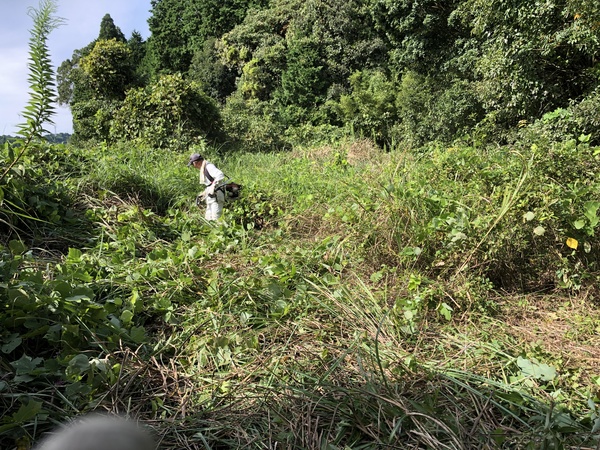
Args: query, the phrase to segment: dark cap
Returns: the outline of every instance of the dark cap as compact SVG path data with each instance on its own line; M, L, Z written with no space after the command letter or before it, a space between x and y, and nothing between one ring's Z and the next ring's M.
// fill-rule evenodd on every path
M188 166L192 165L194 162L199 161L204 159L200 154L196 153L195 153L191 155L189 159Z

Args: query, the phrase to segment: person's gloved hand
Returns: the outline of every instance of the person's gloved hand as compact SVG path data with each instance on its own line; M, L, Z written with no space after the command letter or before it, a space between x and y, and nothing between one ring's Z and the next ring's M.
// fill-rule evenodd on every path
M197 195L196 200L196 206L201 207L206 200L206 193L205 191Z
M205 194L213 198L215 197L215 183L214 183L210 185L205 189Z

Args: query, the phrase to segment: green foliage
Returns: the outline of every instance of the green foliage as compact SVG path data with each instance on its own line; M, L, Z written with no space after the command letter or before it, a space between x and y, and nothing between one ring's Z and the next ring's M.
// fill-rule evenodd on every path
M123 99L127 90L131 87L134 80L134 68L131 58L131 51L126 43L113 39L107 40L98 40L89 54L82 58L79 63L82 70L91 88L95 91L97 99Z
M53 16L56 11L56 6L51 0L42 0L38 9L29 8L29 13L34 22L29 43L29 66L30 74L28 78L30 90L30 100L22 113L26 122L20 126L18 134L28 141L39 139L44 131L43 127L45 123L51 122L51 117L54 112L53 104L55 97L52 67L47 42L50 32L62 24L62 20Z
M121 107L122 103L116 100L90 99L92 100L80 101L71 106L71 110L73 118L74 141L81 144L86 142L90 143L99 142L103 142L109 139L113 119Z
M442 4L434 0L416 2L409 0L376 0L369 5L380 35L389 41L391 65L396 73L402 73L406 68L423 75L434 74L458 54L457 43L468 35L461 27L448 20L457 6L462 3L458 0L447 1Z
M190 66L194 54L202 50L206 41L212 38L218 38L241 22L250 8L260 8L266 3L262 0L236 0L216 1L212 0L188 3L177 0L152 0L152 14L148 21L151 33L148 43L148 48L153 57L155 64L153 70L154 74L179 72L186 73Z
M90 147L65 156L65 161L81 159L82 167L69 185L85 204L88 235L79 245L66 245L60 257L45 259L16 240L2 248L0 270L1 319L7 325L0 339L11 369L6 384L21 400L7 406L0 438L4 444L33 431L34 420L42 430L57 416L95 408L109 401L105 394L123 386L145 369L145 387L162 393L166 365L155 375L148 367L167 357L193 389L183 391L217 424L234 409L245 418L235 426L254 438L269 431L295 445L303 440L277 421L266 428L265 417L300 414L294 403L311 401L314 389L338 392L333 398L320 396L319 406L333 400L335 412L355 421L354 410L364 411L361 419L399 415L398 404L412 405L431 441L445 442L448 434L439 432L440 422L457 427L453 439L468 433L458 426L478 418L477 399L489 399L503 423L486 420L468 425L469 435L484 443L492 439L487 429L501 429L504 442L555 440L584 443L591 425L576 418L591 414L584 406L571 412L561 405L553 413L544 398L571 390L560 365L543 353L514 349L514 356L502 352L503 342L483 344L469 336L469 347L452 348L456 327L481 326L498 310L494 300L500 288L522 294L550 284L573 293L595 282L598 216L597 188L592 172L596 171L595 151L584 138L577 142L538 150L524 147L519 154L506 148L433 147L412 153L392 148L388 154L363 141L274 153L225 153L217 164L244 187L242 198L226 205L223 221L210 225L201 219L203 212L191 204L198 188L196 174L184 165L188 156L125 143L110 147ZM361 443L406 441L411 435L378 426L365 434L353 428L321 428L330 441ZM160 422L176 415L181 399L169 400L135 401L143 390L129 391L140 415ZM284 389L298 389L295 401L247 405L247 399ZM210 444L232 444L235 432L218 425L219 434L205 437ZM65 166L57 150L43 156L58 174ZM49 379L61 398L50 403L45 395ZM215 159L217 152L204 144L191 148ZM132 365L122 353L128 346L138 350ZM428 391L400 388L407 382L430 386ZM178 431L179 438L199 433L196 421L192 428ZM577 251L562 242L567 236L579 241ZM466 415L458 423L449 405ZM544 425L535 421L540 413L550 417ZM475 375L489 370L493 379Z
M38 151L43 147L42 138L45 124L51 121L54 110L53 103L55 99L52 68L47 45L47 40L50 32L63 22L52 15L56 12L56 5L51 1L42 1L38 9L30 9L29 14L33 20L33 27L29 44L29 64L30 74L28 79L30 87L30 99L23 113L26 122L19 126L19 139L4 144L0 153L0 159L3 168L0 173L0 224L8 236L32 218L47 219L55 223L58 219L59 209L56 201L59 196L53 188L49 191L41 187L39 176L42 170L35 170L32 163ZM43 181L44 186L48 180Z
M241 75L236 90L246 98L267 101L274 100L279 111L274 118L286 127L306 125L337 124L337 118L326 103L345 86L349 85L348 77L355 71L371 67L381 61L384 48L382 41L373 35L369 16L362 2L347 2L340 8L338 4L323 2L307 2L281 1L273 4L270 8L247 15L244 22L234 28L219 40L218 47L221 57L231 69L237 69Z
M396 89L394 83L390 82L382 72L366 72L355 72L350 78L351 92L347 95L341 95L339 102L339 113L345 123L358 135L370 138L381 144L389 144L391 139L391 129L398 120L398 112L396 107L395 94Z
M480 100L488 112L494 111L494 119L500 123L514 124L520 119L528 119L566 104L569 99L578 98L595 84L587 74L593 63L590 58L598 44L598 36L590 23L579 22L578 7L567 2L548 2L540 5L528 4L517 5L510 1L486 1L475 0L462 2L456 13L464 22L472 25L472 30L482 43L482 55L475 60L475 74L477 78L477 92Z
M149 80L151 75L150 58L146 44L139 33L133 32L130 39L126 40L122 32L114 23L109 14L103 17L100 27L99 37L81 49L74 50L71 58L62 62L57 71L58 95L58 103L70 106L73 117L74 141L82 143L106 140L114 112L123 100L128 89L144 84Z
M395 137L396 142L404 141L411 145L418 147L426 143L435 141L450 142L454 138L461 137L469 133L483 117L484 112L473 91L472 83L465 81L456 81L448 85L435 77L419 75L415 72L408 71L402 77L400 85L397 90L396 105L398 122L392 125L393 131L388 133Z
M112 18L109 14L105 14L102 19L100 25L100 32L99 30L98 40L106 40L106 41L114 39L118 42L125 43L126 41L125 37L120 28L116 26Z
M297 39L288 44L286 69L281 73L281 85L273 94L274 99L284 107L294 105L298 110L291 114L284 114L283 120L286 125L304 123L310 121L309 111L317 107L320 99L324 96L326 86L321 75L323 67L319 65L321 60L316 43L313 39Z
M222 102L235 90L235 72L226 66L219 60L215 45L217 40L213 38L205 41L201 50L196 51L193 58L190 66L189 75L190 79L199 83L207 94L214 99Z
M232 138L234 146L251 151L276 151L286 148L286 144L282 136L285 128L274 119L273 106L268 103L255 100L246 100L239 95L233 95L228 98L222 113L225 134Z
M111 130L111 138L115 140L135 139L146 145L159 148L174 147L178 148L186 147L197 138L216 139L219 135L221 126L219 112L213 100L202 91L197 83L184 80L181 75L164 75L156 82L144 88L134 89L129 91L123 105L115 115Z
M589 58L596 49L598 7L590 0L533 6L504 1L467 0L459 2L318 2L276 1L260 11L245 9L250 3L197 4L155 0L156 18L165 52L151 56L177 65L196 54L189 80L180 74L164 75L145 87L129 90L124 102L102 82L110 57L132 53L133 69L150 61L139 36L128 44L101 40L79 51L64 65L65 99L71 104L79 136L103 143L79 148L37 143L50 98L43 76L31 101L32 120L22 139L5 141L0 154L0 235L0 369L0 448L22 446L59 419L95 409L121 410L154 422L169 447L259 448L274 442L289 448L370 448L383 446L425 448L594 448L598 443L597 374L574 357L580 348L593 352L598 309L594 303L600 271L598 174L596 66ZM207 156L244 188L240 199L227 203L222 220L209 224L193 201L199 190L197 172L185 166L190 150ZM223 100L223 127L242 153L209 145L220 129L219 109L202 89ZM504 135L510 145L482 145L524 114L534 117ZM232 95L214 79L223 70L240 77ZM217 39L218 60L207 34L231 28ZM556 85L577 78L563 97ZM32 78L49 69L42 56ZM568 317L577 327L567 330L558 317ZM343 133L374 138L343 141ZM531 87L536 110L524 100ZM386 60L384 41L395 47ZM580 302L581 319L570 311ZM195 14L205 6L212 14ZM555 90L537 95L547 85Z

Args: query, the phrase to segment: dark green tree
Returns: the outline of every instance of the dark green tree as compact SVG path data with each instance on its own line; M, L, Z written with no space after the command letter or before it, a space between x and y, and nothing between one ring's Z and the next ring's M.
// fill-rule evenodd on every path
M243 23L237 26L219 40L218 46L222 60L230 67L237 68L239 76L238 89L246 98L267 101L274 100L280 111L280 116L286 125L297 124L305 120L314 123L330 120L330 115L319 110L330 98L349 88L349 76L357 70L372 67L377 67L385 61L386 49L383 41L374 32L374 25L364 0L350 0L342 5L331 0L276 0L266 9L248 14Z
M152 70L154 74L163 72L172 73L177 72L186 73L194 53L190 49L189 42L190 38L186 31L184 20L186 13L186 2L179 0L151 0L152 13L148 21L151 34L148 40L148 50L152 55L152 59L155 65ZM192 28L195 24L188 24Z
M363 71L357 71L350 78L351 89L349 93L341 95L337 109L345 124L351 127L355 134L370 138L380 144L389 144L391 137L391 129L394 123L398 121L398 116L396 102L396 87L383 72Z
M158 148L180 148L188 145L198 138L204 138L214 140L220 137L221 129L221 124L219 112L215 102L203 92L197 83L184 79L181 74L162 75L156 82L145 87L129 90L126 98L119 110L115 113L111 134L113 140L126 140L133 139L138 140L147 145Z
M327 85L323 72L322 59L319 53L318 42L310 38L292 40L288 46L286 67L281 76L281 84L274 94L274 98L282 108L282 117L286 125L293 125L310 120L310 111L320 105L325 97Z
M149 62L149 58L147 54L147 43L143 39L140 33L134 30L130 38L127 42L127 45L131 53L130 60L135 72L136 84L139 86L147 84L151 78L152 72L152 68Z
M235 89L236 71L232 68L227 66L220 60L215 46L216 42L216 38L210 38L205 41L203 48L195 53L189 70L189 77L200 84L208 95L222 103Z
M75 50L71 58L63 61L57 70L57 80L58 102L62 105L71 105L82 100L88 100L94 96L93 91L88 84L84 74L79 65L81 58L89 54L95 46L96 39L89 44L81 49Z
M162 73L187 72L196 53L204 50L206 41L220 36L242 22L250 8L259 8L269 3L267 0L207 0L199 1L177 0L151 0L152 14L149 20L151 35L148 41L150 53L152 52L155 65L154 69L155 73Z
M80 67L83 72L90 87L94 90L96 98L110 100L121 100L125 98L125 92L133 85L135 80L134 73L134 67L131 56L131 51L127 45L113 38L109 40L98 40L91 52L80 60Z
M289 26L289 31L292 40L309 38L318 45L318 50L321 60L319 64L323 67L323 74L322 78L328 85L339 84L349 87L349 77L355 72L361 70L380 69L385 70L387 62L387 47L385 41L376 32L376 27L369 9L369 0L349 0L341 3L334 0L309 0L301 3Z
M112 18L108 13L101 19L100 30L98 40L108 40L115 39L120 42L125 43L126 39L120 28L115 25Z
M478 41L480 53L474 63L475 89L491 120L504 127L513 125L522 120L530 120L541 117L544 113L566 105L572 100L580 98L598 85L598 78L593 73L597 65L597 55L600 48L600 9L597 2L590 0L571 1L567 0L540 3L520 2L512 0L464 0L454 16L471 29L472 33Z
M95 139L104 140L108 138L112 117L115 111L119 109L128 89L145 83L149 78L147 59L146 44L139 33L134 31L130 40L126 40L122 32L114 23L110 15L106 14L102 19L98 38L83 48L75 50L71 58L62 62L57 71L58 99L60 104L69 105L73 116L74 142Z
M370 6L371 13L376 25L378 34L387 41L390 47L389 62L393 70L397 73L402 73L406 68L422 74L436 73L446 69L446 63L460 53L460 44L469 37L468 30L459 22L454 22L449 20L452 15L462 0L373 0Z

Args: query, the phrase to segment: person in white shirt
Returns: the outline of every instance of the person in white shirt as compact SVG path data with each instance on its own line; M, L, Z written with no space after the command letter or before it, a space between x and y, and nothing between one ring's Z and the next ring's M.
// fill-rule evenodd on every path
M224 189L219 188L219 183L224 180L225 176L222 171L198 153L195 153L190 156L188 166L192 166L199 170L200 183L207 187L202 195L205 198L206 206L205 220L212 221L219 219L222 213L225 196Z

